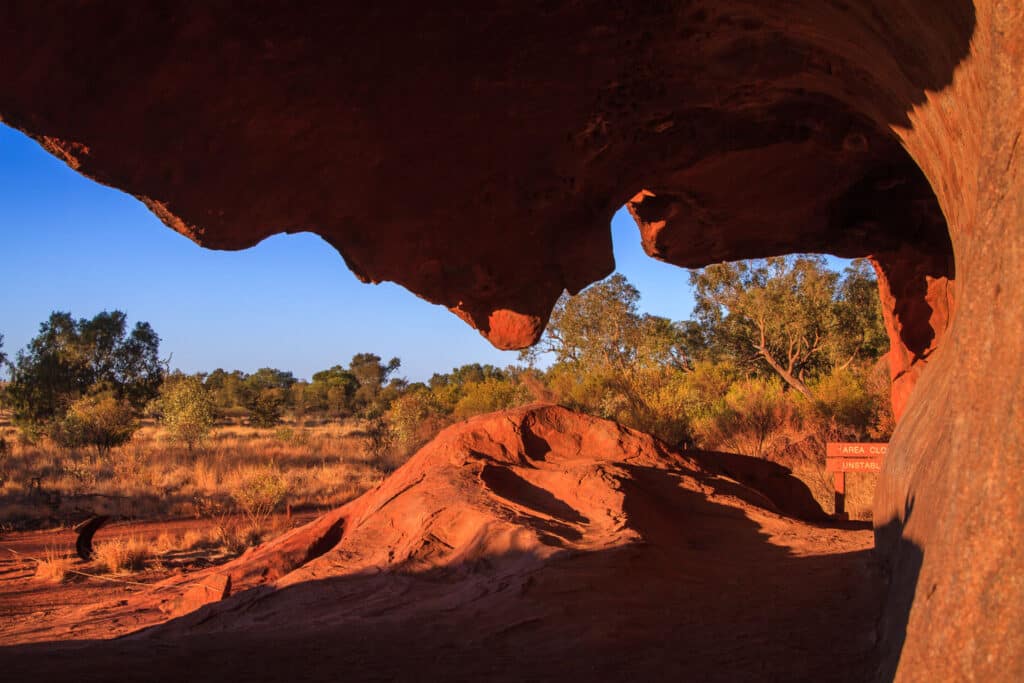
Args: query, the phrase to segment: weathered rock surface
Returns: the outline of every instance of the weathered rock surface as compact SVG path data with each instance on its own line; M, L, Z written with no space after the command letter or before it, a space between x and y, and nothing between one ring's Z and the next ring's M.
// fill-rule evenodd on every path
M739 455L726 469L770 483L775 502L720 470L717 454L671 452L649 436L554 406L538 405L482 416L447 429L374 490L325 517L207 573L186 575L102 608L103 620L94 619L94 605L70 637L79 643L0 648L0 665L13 680L31 674L41 680L150 679L163 680L333 680L343 668L344 680L750 680L860 681L871 674L882 583L870 551L872 535L866 524L858 532L812 525L775 513L811 495L795 478L786 482L772 464ZM113 641L94 643L89 638L124 633L161 617L152 606L187 588L186 597L231 576L232 596L217 602L190 605L196 612Z
M902 415L875 506L881 552L893 568L882 674L911 680L1024 678L1024 649L1014 630L1024 621L1022 468L1024 357L1024 154L1024 8L1017 0L697 1L683 3L503 4L467 11L401 3L375 7L265 3L243 9L210 4L7 2L0 23L0 116L88 175L139 196L170 226L213 248L243 248L279 231L314 230L339 249L349 266L367 281L393 280L456 312L503 348L533 341L562 288L576 290L613 269L607 220L629 200L649 253L681 266L812 249L873 258L880 275L892 348L895 406Z
M231 589L231 577L217 572L212 572L203 577L201 581L195 583L169 605L168 611L175 616L179 616L191 613L207 605L224 599L230 595Z

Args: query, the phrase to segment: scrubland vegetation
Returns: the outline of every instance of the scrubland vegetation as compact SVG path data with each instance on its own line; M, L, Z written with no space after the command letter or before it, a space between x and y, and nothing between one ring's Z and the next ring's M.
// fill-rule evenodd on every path
M269 534L276 512L334 507L372 487L447 424L479 414L543 399L654 434L674 446L737 453L772 460L791 468L808 486L827 512L832 510L831 479L823 467L827 440L886 440L891 430L888 371L882 359L887 347L872 270L860 260L842 274L829 271L821 258L805 256L711 266L690 274L697 301L695 320L680 322L638 313L639 292L619 274L559 301L539 346L521 354L521 365L501 368L473 363L413 384L399 377L400 361L365 352L301 381L285 370L265 368L251 374L220 369L197 376L168 371L159 356L159 337L146 322L128 331L125 314L115 311L80 320L55 312L25 349L0 362L10 368L0 418L0 521L7 529L67 524L90 512L133 519L212 518L223 520L213 538L166 538L156 545L185 547L214 542L238 552ZM97 551L97 561L118 572L145 564L147 553L124 540ZM852 477L848 510L863 517L872 495L872 475ZM60 574L60 558L54 557L53 574Z
M258 523L287 505L296 510L324 508L347 501L380 481L395 466L392 461L367 450L368 437L351 424L309 427L283 425L273 429L221 425L191 452L185 444L170 440L163 429L154 425L141 426L129 443L104 453L89 449L60 449L44 438L34 442L23 441L11 427L0 430L9 445L2 462L3 481L0 493L4 502L0 511L8 525L31 526L40 522L58 524L70 521L85 510L140 519L214 516L239 513Z

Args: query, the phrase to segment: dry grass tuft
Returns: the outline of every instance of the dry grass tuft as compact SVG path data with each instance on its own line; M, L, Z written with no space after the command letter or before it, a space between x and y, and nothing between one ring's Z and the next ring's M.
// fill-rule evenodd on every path
M180 539L180 545L175 549L188 551L191 550L203 549L216 546L216 542L210 538L210 535L199 530L195 529L188 529Z
M155 555L153 544L149 541L140 537L123 537L97 544L94 551L94 560L98 569L107 573L117 573L141 571Z
M231 518L222 518L211 531L208 537L212 544L222 548L231 555L240 555L250 548L258 545L271 535L271 531L263 524L251 520L243 521Z
M162 532L156 539L154 543L154 548L157 554L163 555L163 554L180 549L182 546L182 537L178 534L173 534L166 532Z
M74 561L69 552L62 551L53 547L48 547L42 559L38 560L35 574L36 578L54 583L62 583L71 579L74 575L70 573Z

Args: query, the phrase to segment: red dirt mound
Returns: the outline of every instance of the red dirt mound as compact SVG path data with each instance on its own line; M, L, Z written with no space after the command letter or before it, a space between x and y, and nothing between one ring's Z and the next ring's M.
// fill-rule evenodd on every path
M6 671L46 672L48 679L70 679L115 670L208 680L321 679L343 674L346 679L538 680L567 676L643 680L684 677L711 680L770 678L829 680L863 679L871 666L879 597L870 557L871 532L821 528L780 516L762 494L668 449L650 437L615 424L552 406L531 406L476 418L447 429L375 490L330 514L215 570L231 577L233 596L124 639L82 646L42 644L0 650ZM187 585L167 585L128 600L119 610L133 629L153 618L203 576L191 575ZM120 634L117 608L104 611L105 621L83 626L77 637L98 639Z

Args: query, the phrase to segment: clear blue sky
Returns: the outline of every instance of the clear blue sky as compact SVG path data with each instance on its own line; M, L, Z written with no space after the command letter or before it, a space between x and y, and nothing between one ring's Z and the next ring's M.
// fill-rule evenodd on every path
M8 356L25 345L53 310L66 310L76 317L89 317L102 310L123 309L131 321L148 320L162 338L161 355L172 354L172 366L190 372L222 368L250 371L266 366L290 370L302 378L336 364L347 364L354 353L365 351L402 358L402 373L411 380L424 380L435 372L472 362L506 365L517 361L517 353L496 351L481 336L442 307L430 304L394 284L364 285L355 280L336 251L314 234L278 235L242 252L204 250L162 224L135 198L82 177L26 137L0 123L0 329ZM624 210L612 222L617 267L641 290L643 310L675 319L689 318L693 304L687 282L687 271L652 260L641 251L637 229Z

